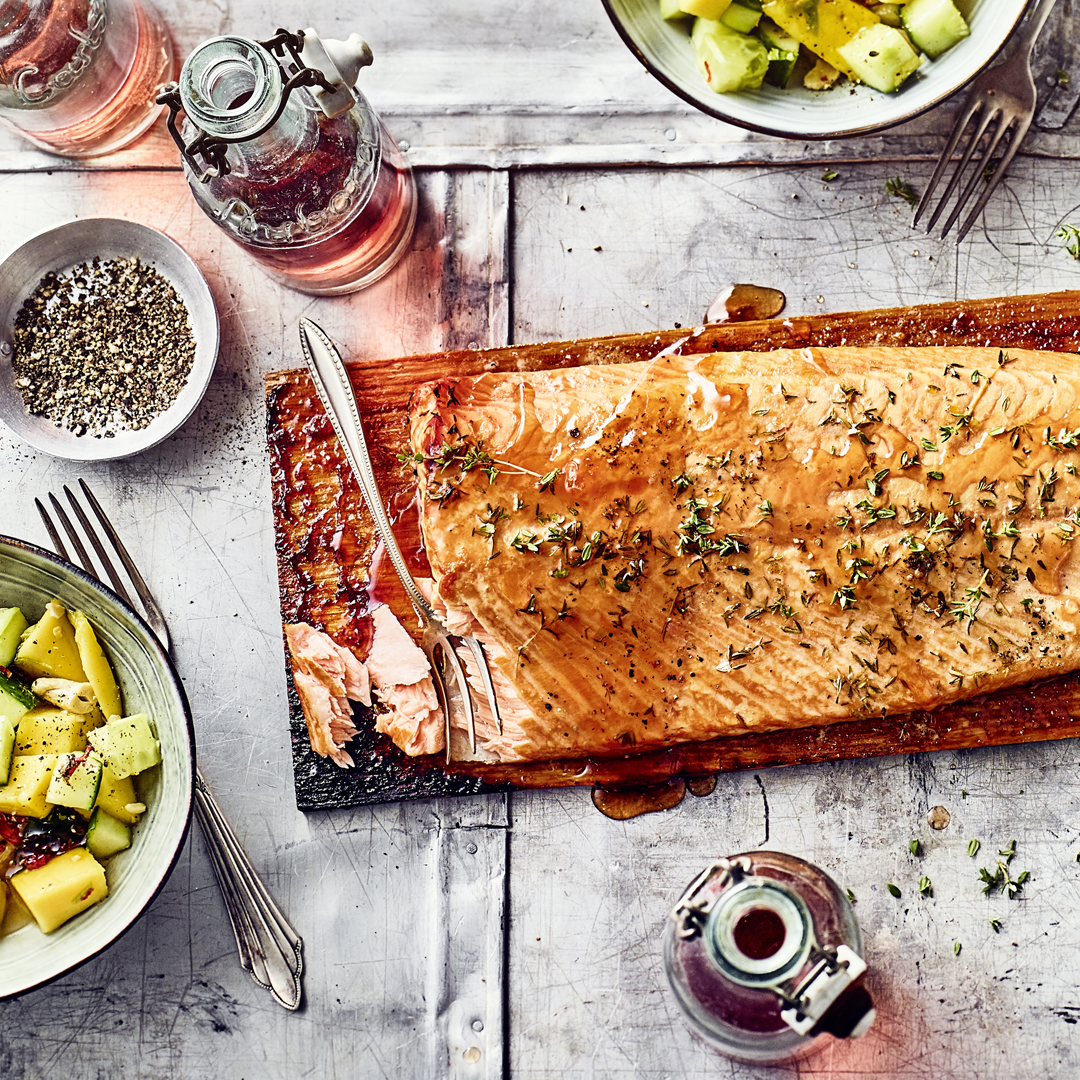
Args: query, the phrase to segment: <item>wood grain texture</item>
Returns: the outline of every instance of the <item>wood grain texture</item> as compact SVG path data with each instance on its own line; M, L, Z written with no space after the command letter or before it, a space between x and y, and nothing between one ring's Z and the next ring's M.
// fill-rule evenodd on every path
M553 0L522 6L465 0L438 8L414 3L314 12L300 0L254 0L218 5L161 3L180 60L209 35L234 32L258 39L269 37L278 26L295 29L316 23L321 35L343 38L356 31L371 44L375 62L360 75L359 85L416 166L508 169L643 164L678 167L730 164L932 160L941 151L962 101L954 100L890 131L857 139L809 141L779 139L746 131L703 114L658 83L623 44L599 2L568 7ZM1072 115L1077 81L1060 84L1056 72L1070 69L1076 23L1069 4L1059 4L1035 53L1036 82L1052 128L1035 125L1024 143L1023 155L1076 158L1079 123ZM179 169L179 154L160 119L148 135L116 154L78 163L53 157L0 127L0 158L18 170Z
M358 768L337 776L333 764L316 762L299 746L297 784L305 806L326 805L319 800L342 799L345 804L422 796L427 782L433 795L498 787L653 786L676 777L703 777L717 772L919 751L1017 743L1074 737L1080 709L1080 679L1068 677L933 710L786 732L733 736L615 759L499 765L444 765L440 758L410 759L372 731L368 715L351 747ZM672 347L689 354L729 349L840 345L982 345L1080 351L1080 293L1062 293L756 322L733 322L700 328L473 351L466 350L349 366L385 502L397 511L397 533L415 576L428 575L414 511L412 471L395 458L407 445L408 398L421 380L496 370L505 371L635 361ZM361 496L305 372L291 371L268 375L268 422L283 619L308 621L365 654L365 610L373 588L407 626L415 621L398 583L381 574L372 586L370 566L377 542ZM293 700L294 745L303 741L302 719ZM333 792L325 787L324 776L334 777Z

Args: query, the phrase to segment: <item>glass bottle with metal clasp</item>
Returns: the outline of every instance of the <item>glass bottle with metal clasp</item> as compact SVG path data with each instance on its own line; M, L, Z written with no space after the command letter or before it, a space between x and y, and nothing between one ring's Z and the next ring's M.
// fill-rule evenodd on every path
M319 296L346 293L368 286L387 273L407 249L416 221L417 195L411 167L355 84L359 71L372 61L370 48L355 34L346 41L322 40L313 28L293 33L282 30L264 42L231 35L203 42L185 61L177 84L167 88L160 99L170 108L168 127L181 152L189 185L198 204L221 229L284 285Z
M860 932L851 905L833 880L816 867L800 859L779 852L755 851L716 860L690 884L673 910L665 928L664 953L667 976L692 1032L719 1052L742 1061L765 1064L779 1062L810 1053L829 1037L857 1037L869 1029L876 1013L862 980L865 972Z
M147 0L0 0L0 119L39 148L69 157L90 157L123 148L148 129L162 112L156 98L161 86L174 76L174 58L168 30Z

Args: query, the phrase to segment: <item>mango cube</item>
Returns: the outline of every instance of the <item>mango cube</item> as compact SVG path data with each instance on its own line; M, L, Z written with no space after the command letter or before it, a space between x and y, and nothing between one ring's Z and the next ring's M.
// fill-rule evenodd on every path
M34 755L17 755L13 758L10 776L7 784L0 788L0 813L17 814L39 818L46 817L52 808L45 798L57 758L55 754Z
M74 848L52 859L44 865L34 869L21 871L12 876L9 882L30 911L41 930L46 933L53 931L74 916L105 898L108 892L104 867L84 848Z

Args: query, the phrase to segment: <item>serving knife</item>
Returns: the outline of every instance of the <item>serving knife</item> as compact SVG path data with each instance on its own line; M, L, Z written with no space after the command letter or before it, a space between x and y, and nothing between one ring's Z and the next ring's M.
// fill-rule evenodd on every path
M451 670L466 718L470 749L476 750L475 717L472 698L463 666L454 646L455 641L464 643L473 655L499 732L502 726L489 665L480 642L475 637L450 635L410 572L395 537L378 488L355 396L344 365L336 348L322 329L308 318L300 318L299 329L302 348L315 387L359 485L387 554L424 628L421 645L430 662L434 685L446 722L446 760L450 761L450 714L446 674Z

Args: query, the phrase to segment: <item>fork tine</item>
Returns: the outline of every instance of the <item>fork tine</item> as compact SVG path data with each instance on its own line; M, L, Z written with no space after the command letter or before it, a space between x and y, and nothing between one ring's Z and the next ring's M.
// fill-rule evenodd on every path
M85 498L93 510L117 556L120 560L133 585L145 611L147 621L165 649L169 652L171 645L167 623L159 605L109 519L104 512L95 496L84 480L80 479L79 484Z
M63 542L60 537L55 527L51 518L39 499L35 498L34 502L40 517L48 533L54 549L62 558L70 562L72 561Z
M476 748L475 719L474 707L463 664L452 644L448 644L444 649L450 664L454 671L457 687L461 697L466 719L470 750L475 753ZM449 756L449 742L446 750Z
M990 194L994 190L1002 174L1002 169L998 166L992 175L986 176L986 170L994 164L994 156L1003 138L1010 129L1015 118L1003 116L999 120L993 135L970 176L962 193L958 198L942 230L942 238L946 236L966 206L981 182ZM969 214L966 224L970 227L973 219Z
M964 223L956 239L956 243L962 241L986 205L1020 146L1030 125L1031 118L1020 117L1014 122L1010 143L996 166L994 175L987 183L982 193Z
M79 521L109 579L114 590L129 606L133 606L131 598L122 582L84 511L68 487L64 485L63 490L72 509ZM90 563L76 535L65 517L63 521L86 569L97 576ZM50 498L59 512L64 513L54 497L50 493Z
M956 121L947 144L938 158L934 172L913 216L912 224L917 225L932 200L935 189L942 178L964 133L972 119L984 106L984 99L976 98L969 102L964 112ZM939 205L945 203L949 191L940 200ZM955 171L953 175L955 181L959 171Z
M86 572L96 578L100 579L100 575L85 547L79 534L64 508L55 495L51 491L48 496L53 512L63 528L75 552L77 560ZM115 590L127 603L131 603L130 598L125 594L121 584L114 582L114 586L120 585Z
M998 119L998 130L1000 130L1001 120L1000 110L986 108L980 115L976 115L976 124L965 147L964 152L951 177L947 187L926 226L928 231L932 230L948 204L950 198L963 179L973 155L986 131L994 121ZM966 192L958 197L957 206L962 206L967 196Z
M476 662L477 666L499 734L503 735L503 723L494 688L489 664L480 641L474 637L470 636L462 639L470 650Z
M451 761L451 717L448 694L438 653L447 651L441 641L436 641L426 650L428 657L432 681L440 707L444 716L445 738L445 761L448 766Z

